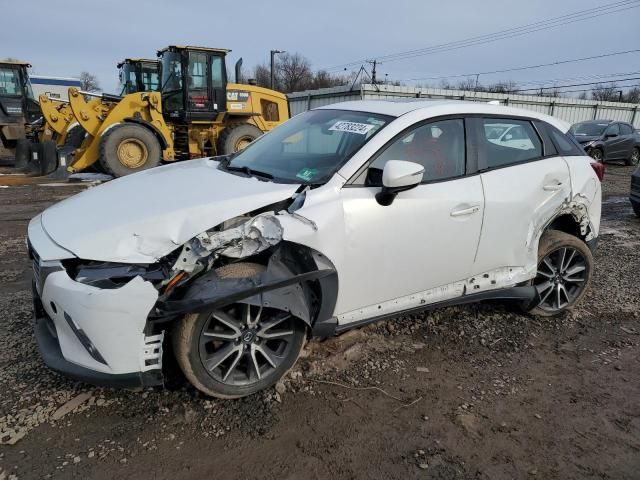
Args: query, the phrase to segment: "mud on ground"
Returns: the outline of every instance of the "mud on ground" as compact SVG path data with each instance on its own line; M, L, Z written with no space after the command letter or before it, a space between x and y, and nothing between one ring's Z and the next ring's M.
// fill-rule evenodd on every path
M604 188L603 220L594 281L586 300L569 315L551 320L529 318L500 303L449 308L394 319L321 342L310 342L293 372L275 389L238 401L208 400L177 378L167 388L136 392L101 389L68 380L46 369L38 356L32 331L29 264L23 243L28 220L49 205L86 187L76 186L6 186L0 192L0 480L42 478L128 478L321 479L410 478L453 479L526 478L640 478L640 220L634 216L627 200L631 168L608 165Z

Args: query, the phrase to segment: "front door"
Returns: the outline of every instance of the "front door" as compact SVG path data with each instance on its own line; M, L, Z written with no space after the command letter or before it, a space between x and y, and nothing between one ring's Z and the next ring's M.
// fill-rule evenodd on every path
M409 129L381 150L369 165L362 169L356 179L341 190L346 233L345 256L345 267L340 273L340 291L336 311L342 324L406 309L425 303L432 303L459 295L461 291L447 285L466 279L470 275L480 235L483 211L483 193L479 176L465 177L466 142L463 119L449 119L428 123ZM425 168L423 183L409 191L401 192L390 206L379 205L375 197L381 187L382 170L388 160L405 160L422 164Z

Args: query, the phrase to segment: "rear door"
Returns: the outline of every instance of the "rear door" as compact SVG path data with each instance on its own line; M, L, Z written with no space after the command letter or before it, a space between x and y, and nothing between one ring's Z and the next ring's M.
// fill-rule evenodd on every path
M620 135L623 140L623 147L622 158L627 159L631 157L633 149L635 145L634 131L632 126L628 124L620 122Z
M527 269L535 269L537 262L537 237L541 228L571 194L570 176L567 164L556 152L554 147L543 143L541 135L530 120L519 118L485 118L474 118L474 133L479 153L478 163L485 201L481 236L474 266L474 276L510 266L514 270L506 270L508 275L514 275ZM497 124L510 124L517 128L528 139L516 145L498 144L490 141L491 132Z

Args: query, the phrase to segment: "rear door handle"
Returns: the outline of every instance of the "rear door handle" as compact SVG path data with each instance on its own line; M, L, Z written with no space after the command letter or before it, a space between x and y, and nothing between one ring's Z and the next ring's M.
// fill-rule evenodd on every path
M543 190L548 191L557 191L561 189L563 185L563 183L558 181L558 182L551 184L547 184L543 186Z
M450 214L450 216L455 217L463 216L468 215L474 214L480 210L480 206L478 205L473 205L473 206L466 208L458 210L453 210Z

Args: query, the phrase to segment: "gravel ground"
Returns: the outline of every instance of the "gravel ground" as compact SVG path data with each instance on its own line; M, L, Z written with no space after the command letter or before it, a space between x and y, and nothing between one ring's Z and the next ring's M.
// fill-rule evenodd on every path
M631 169L609 164L604 184L603 220L594 281L583 303L564 317L548 320L529 318L504 305L491 303L442 309L383 322L327 340L310 342L294 370L272 390L244 399L226 402L204 398L175 374L165 388L136 392L96 388L61 377L45 368L37 354L31 322L30 267L23 244L27 221L50 204L81 190L82 186L41 185L11 186L0 189L0 416L0 480L40 478L239 478L283 479L428 478L440 479L531 478L640 478L640 316L637 280L640 269L640 220L634 217L627 199Z

